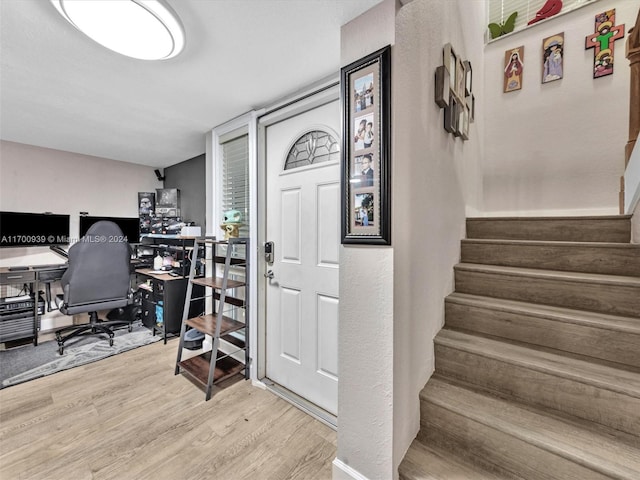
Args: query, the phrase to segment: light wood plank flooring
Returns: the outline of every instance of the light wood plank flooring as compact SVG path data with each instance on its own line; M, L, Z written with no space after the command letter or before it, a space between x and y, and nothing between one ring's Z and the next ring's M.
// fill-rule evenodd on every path
M164 345L160 342L96 362L0 391L0 479L93 480L119 479L187 480L191 479L260 480L331 480L331 464L336 452L336 435L334 431L273 394L242 380L232 381L217 391L209 402L204 402L204 393L182 376L173 374L177 342Z

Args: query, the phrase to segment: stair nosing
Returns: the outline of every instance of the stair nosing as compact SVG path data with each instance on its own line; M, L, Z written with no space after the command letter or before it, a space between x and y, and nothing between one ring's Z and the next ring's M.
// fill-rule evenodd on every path
M516 315L523 315L560 322L618 332L640 335L640 321L633 317L594 312L514 300L458 292L454 291L445 298L445 302L487 310L504 312Z
M499 404L508 404L522 412L529 412L525 415L533 415L546 420L550 419L538 409L526 409L512 402L485 395L463 387L456 387L438 378L431 378L420 394L420 399L438 406L458 415L463 416L494 430L500 431L507 435L519 439L546 451L577 463L585 467L606 475L615 475L615 479L622 475L635 474L639 471L630 471L626 466L612 462L603 455L596 455L591 451L580 450L571 443L556 439L547 435L546 437L530 428L526 428L497 416L491 411L491 422L487 413L477 414L472 410L455 407L452 401L442 401L423 392L429 386L429 382L434 382L450 386L455 389L464 389L472 394L481 396ZM554 423L563 424L562 420L552 419ZM605 463L609 463L609 468L602 468ZM590 430L588 435L595 435ZM613 448L609 444L606 448ZM578 453L584 453L583 457ZM572 427L578 429L576 425Z
M512 239L470 238L461 239L462 244L471 244L475 243L480 244L524 245L541 246L568 246L602 248L628 249L633 250L640 249L640 244L615 242L600 242L578 241L546 240L534 240Z
M616 369L606 366L534 349L460 332L449 330L445 328L434 339L434 343L446 347L532 370L552 376L564 378L571 381L640 399L640 375L629 371ZM503 354L487 351L477 346L461 345L456 342L456 336L472 337L486 344L500 345L502 351L508 350L509 354ZM611 382L606 374L607 370L614 372L618 375L624 377L624 383ZM513 358L514 351L522 356L526 352L527 360L520 358ZM588 377L569 370L580 370L579 366ZM635 388L630 388L632 380L636 381ZM593 370L603 370L606 372L598 372ZM630 375L638 378L629 378Z
M495 220L499 221L508 220L544 221L553 220L574 220L578 221L585 220L618 220L623 221L632 219L632 215L617 215L613 214L611 215L600 215L578 216L498 216L476 217L467 217L466 221L490 221Z
M604 284L620 286L640 287L640 277L630 276L622 276L606 274L588 273L543 269L539 269L479 264L460 262L454 266L454 271L483 273L500 275L505 276L522 276L533 278L552 280L570 281L578 283Z

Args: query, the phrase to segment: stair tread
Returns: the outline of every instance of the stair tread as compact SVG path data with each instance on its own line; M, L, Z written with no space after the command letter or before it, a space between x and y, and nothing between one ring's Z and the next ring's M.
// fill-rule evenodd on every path
M440 331L434 340L435 344L460 350L532 369L586 384L595 386L640 399L640 371L623 370L592 362L502 341L446 329Z
M406 454L399 470L402 479L413 480L499 480L501 477L496 476L474 465L469 464L451 453L435 448L427 446L415 439Z
M440 378L432 377L420 394L421 400L434 404L531 444L599 472L617 478L631 479L640 478L640 451L627 444L604 433L600 434L589 428L582 427L577 423L546 415L542 411L532 408L527 408L508 401L477 392L448 382Z
M565 220L628 220L632 218L632 215L622 214L613 214L611 215L596 215L574 216L496 216L474 217L468 217L467 220L469 221L514 220L523 221L521 220L532 221Z
M463 271L518 276L522 276L540 278L554 280L568 280L576 282L591 283L597 283L624 286L640 287L640 277L630 276L623 276L602 274L584 273L565 271L549 270L515 267L465 263L459 263L454 266L454 270Z
M487 309L509 312L516 315L520 314L553 319L559 321L604 329L636 334L640 334L640 321L636 318L595 312L572 309L548 305L525 302L456 292L452 292L444 301Z
M461 243L470 244L477 244L490 245L494 244L505 245L524 245L547 246L567 246L601 248L609 248L635 250L640 250L640 244L608 242L591 242L571 241L549 240L529 240L507 239L488 239L480 238L478 239L472 238L461 239Z

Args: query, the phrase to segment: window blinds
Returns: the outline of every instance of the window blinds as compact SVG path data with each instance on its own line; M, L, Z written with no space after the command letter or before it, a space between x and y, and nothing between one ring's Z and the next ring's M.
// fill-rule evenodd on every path
M533 19L540 8L545 4L547 0L489 0L489 4L488 23L495 23L500 24L504 23L513 12L518 12L514 31L527 26L528 22ZM563 0L562 13L570 11L597 0Z
M242 221L244 225L240 230L240 236L244 237L249 235L249 174L248 170L249 164L248 135L245 134L227 141L221 144L222 150L222 208L223 212L230 210L239 210L242 214Z

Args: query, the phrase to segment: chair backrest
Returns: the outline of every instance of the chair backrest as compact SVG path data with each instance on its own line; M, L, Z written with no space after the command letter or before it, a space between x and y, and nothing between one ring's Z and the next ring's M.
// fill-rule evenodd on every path
M130 289L130 247L117 224L109 221L99 221L92 225L84 236L69 249L68 268L61 280L64 296L64 303L69 313L75 313L105 308L117 308L111 305L125 306L128 300Z

